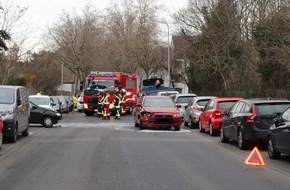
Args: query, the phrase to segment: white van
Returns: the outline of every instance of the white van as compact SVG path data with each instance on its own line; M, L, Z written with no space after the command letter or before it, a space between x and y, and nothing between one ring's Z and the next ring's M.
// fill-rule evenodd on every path
M0 85L0 113L2 117L3 123L3 131L2 129L3 138L10 142L15 143L17 139L18 134L20 133L24 136L29 136L29 120L30 114L28 96L28 89L22 86L18 86Z
M28 99L37 105L41 107L48 108L48 109L56 111L56 109L55 104L53 100L50 96L46 95L30 95Z

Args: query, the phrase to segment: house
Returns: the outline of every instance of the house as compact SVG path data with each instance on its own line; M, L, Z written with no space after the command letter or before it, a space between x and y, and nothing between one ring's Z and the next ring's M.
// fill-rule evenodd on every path
M171 70L170 68L171 74L171 86L175 88L182 93L188 93L189 90L187 84L187 80L186 70L188 69L189 65L189 58L188 60L189 55L192 50L192 46L190 43L191 38L192 40L192 36L177 35L173 35L172 37L171 44L171 65L170 63Z

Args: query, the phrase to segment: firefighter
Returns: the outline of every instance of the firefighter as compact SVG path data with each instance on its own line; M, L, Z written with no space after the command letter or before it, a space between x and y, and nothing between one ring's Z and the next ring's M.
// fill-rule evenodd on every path
M103 119L109 119L110 117L110 111L109 107L110 105L109 98L110 94L108 90L104 90L104 98L102 102L103 106L103 111L102 109L103 114L102 112Z
M126 115L126 91L127 90L123 89L121 91L121 103L120 101L121 105L121 113L122 115Z
M115 93L114 99L113 101L115 112L116 116L115 114L115 119L120 119L120 108L121 98L121 94L119 90L118 89Z
M104 105L103 102L105 95L103 91L101 91L99 96L98 99L98 107L97 116L102 116L103 114Z

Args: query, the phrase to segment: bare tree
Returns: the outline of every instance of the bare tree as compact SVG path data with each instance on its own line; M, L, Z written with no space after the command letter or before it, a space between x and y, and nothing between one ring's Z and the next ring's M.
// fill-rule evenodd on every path
M49 45L51 46L53 51L57 52L59 63L63 63L75 76L75 90L79 81L84 79L83 78L88 72L94 68L101 67L102 64L100 52L102 49L104 31L103 16L101 16L99 12L91 9L88 4L83 11L83 15L79 15L75 14L72 16L65 12L63 13L58 22L53 25L49 30L48 37L50 41Z

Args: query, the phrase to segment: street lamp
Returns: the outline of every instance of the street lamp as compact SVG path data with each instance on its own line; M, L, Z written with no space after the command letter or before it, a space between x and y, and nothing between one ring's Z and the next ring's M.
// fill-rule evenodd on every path
M170 73L170 35L169 24L165 21L160 21L161 23L166 24L168 31L168 39L167 43L168 41L167 56L167 60L168 58L167 62L168 76L169 88L171 83L170 82L171 78Z

